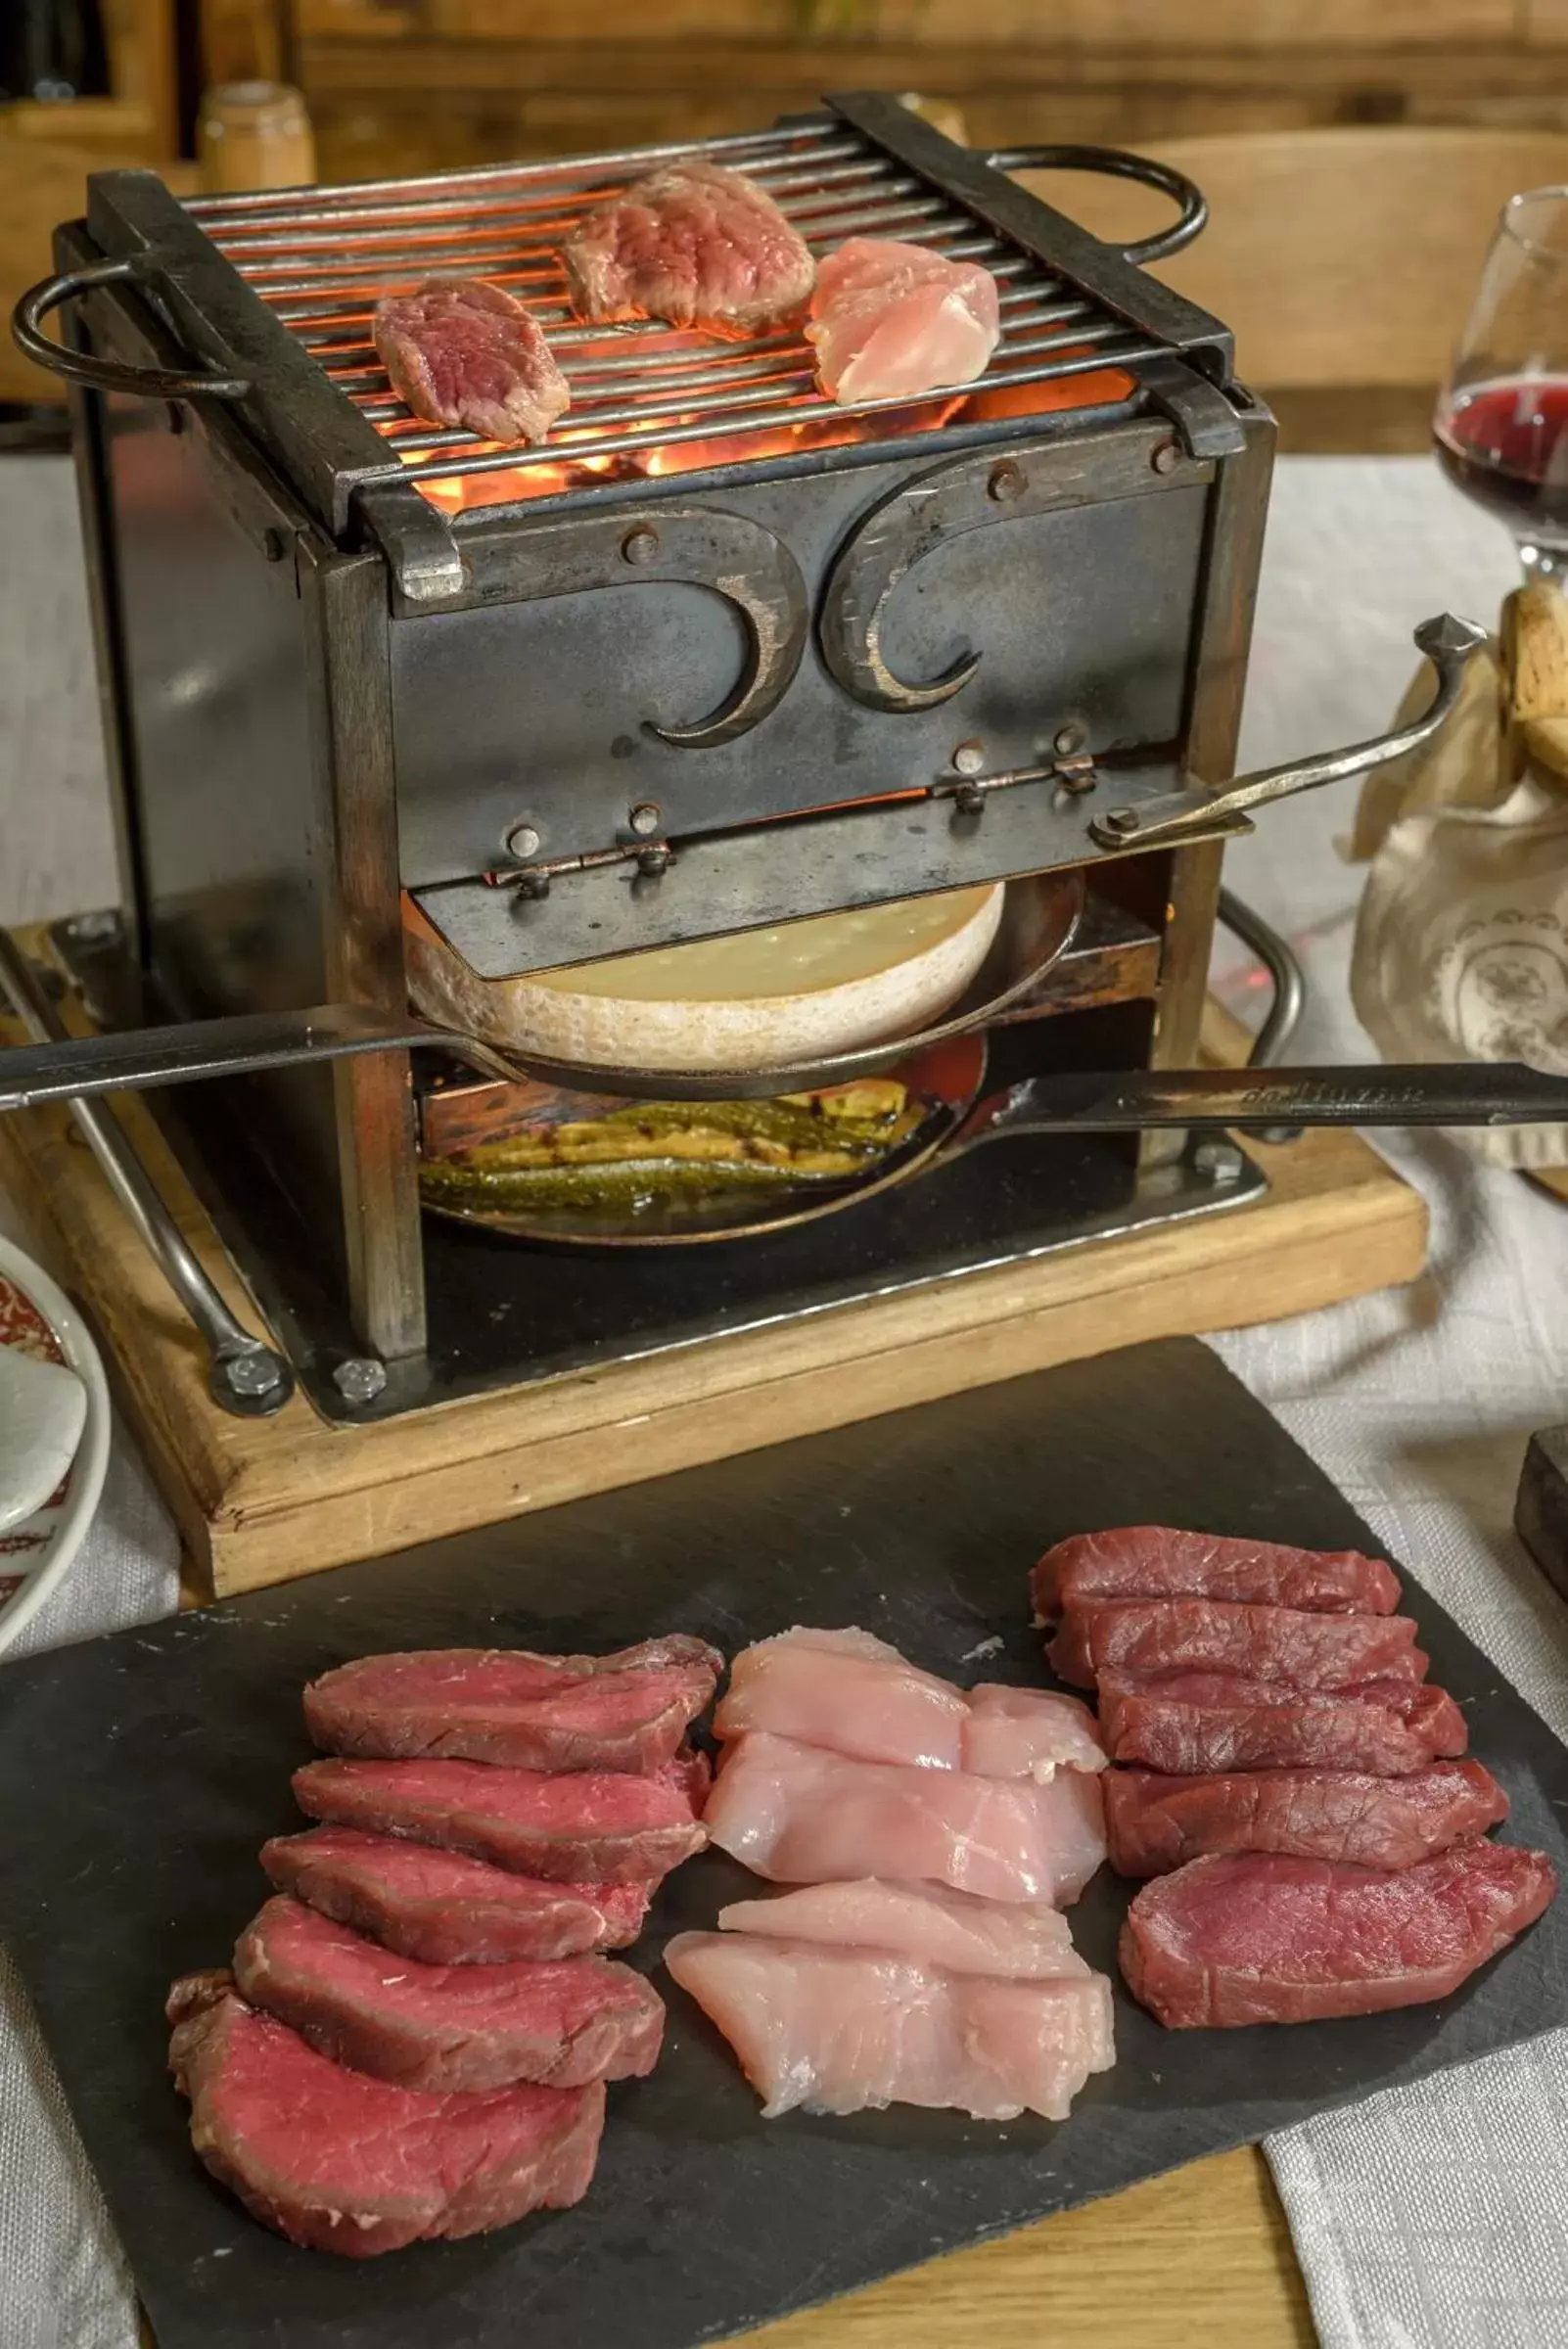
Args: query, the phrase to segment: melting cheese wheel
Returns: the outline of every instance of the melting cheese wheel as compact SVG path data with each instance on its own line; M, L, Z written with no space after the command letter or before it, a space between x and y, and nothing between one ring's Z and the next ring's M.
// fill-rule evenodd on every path
M590 1068L635 1065L654 1070L755 1070L800 1062L916 1032L956 999L980 970L1000 922L1004 891L998 884L837 913L542 974L500 980L481 979L405 900L405 947L411 998L424 1017L499 1044Z

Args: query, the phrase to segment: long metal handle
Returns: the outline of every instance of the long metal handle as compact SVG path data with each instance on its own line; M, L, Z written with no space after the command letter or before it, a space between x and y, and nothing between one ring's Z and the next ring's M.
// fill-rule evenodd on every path
M266 1416L280 1409L294 1392L294 1373L286 1358L248 1331L230 1312L164 1205L133 1145L111 1111L94 1100L67 1095L73 1116L105 1176L208 1348L208 1389L222 1408L240 1416ZM9 997L24 1028L41 1047L57 1047L69 1040L60 1019L13 938L0 928L0 990Z
M327 1005L298 1012L240 1015L73 1038L57 1027L46 1042L0 1051L0 1112L63 1098L74 1101L97 1094L253 1073L269 1068L437 1043L489 1075L511 1080L519 1074L513 1063L479 1042L398 1015L353 1005Z
M952 1139L956 1149L1010 1135L1074 1130L1124 1131L1170 1128L1259 1129L1279 1124L1319 1127L1501 1127L1568 1121L1568 1078L1546 1075L1517 1063L1374 1065L1362 1068L1302 1067L1278 1072L1195 1070L1052 1074L1028 1080L978 1104Z
M42 333L42 319L69 301L98 286L145 277L149 272L144 258L119 258L93 263L52 277L30 287L15 304L11 317L11 332L17 346L34 363L55 374L102 392L118 392L151 398L243 397L253 389L249 380L205 373L137 366L74 350Z
M1102 847L1127 850L1162 847L1226 829L1249 830L1249 810L1335 781L1348 779L1408 754L1438 731L1458 700L1467 663L1487 641L1487 630L1450 613L1424 621L1414 631L1414 642L1437 670L1437 692L1421 717L1379 736L1335 751L1252 773L1215 792L1200 786L1108 810L1090 820L1090 834Z
M1120 249L1128 261L1140 265L1174 254L1195 240L1208 221L1208 203L1196 184L1178 170L1149 158L1108 147L1054 144L987 151L984 161L993 168L1008 171L1062 168L1090 171L1135 179L1173 197L1179 207L1179 217L1170 227Z

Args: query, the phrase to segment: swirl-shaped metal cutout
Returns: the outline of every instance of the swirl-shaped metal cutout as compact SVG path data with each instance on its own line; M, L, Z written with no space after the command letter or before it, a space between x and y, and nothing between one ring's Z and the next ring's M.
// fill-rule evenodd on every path
M922 684L899 678L883 652L883 627L891 598L911 570L943 543L989 524L1129 495L1155 494L1212 478L1213 466L1186 458L1166 427L1135 423L1061 441L1030 440L967 454L909 480L871 511L836 556L822 599L818 630L824 662L838 682L861 704L897 714L926 711L954 697L976 672L982 655L967 652L941 678ZM1162 451L1161 471L1153 463L1155 449Z
M467 602L485 604L542 599L624 585L694 584L721 595L738 611L748 633L749 655L741 676L722 706L685 726L644 719L649 731L672 747L698 750L728 742L750 730L778 704L800 666L809 622L808 601L801 571L790 549L766 528L737 514L650 503L527 529L464 529L457 534L468 581Z

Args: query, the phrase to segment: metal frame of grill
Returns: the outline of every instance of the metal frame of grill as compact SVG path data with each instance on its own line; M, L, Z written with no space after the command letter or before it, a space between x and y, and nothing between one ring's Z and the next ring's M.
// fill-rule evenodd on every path
M855 438L848 419L907 411L908 398L838 405L817 392L811 346L797 330L716 345L714 337L675 331L658 321L584 327L572 315L557 252L582 216L647 167L698 156L734 164L766 190L818 256L852 236L891 237L983 264L1001 285L1002 339L984 376L951 396L961 399L1172 356L1203 336L1217 353L1222 345L1212 324L1145 317L1148 281L1138 285L1137 316L1119 315L1007 230L980 229L971 206L908 162L892 144L910 119L889 103L844 100L830 115L759 134L408 182L391 181L314 193L239 195L191 204L190 215L394 452L378 478L450 481L494 471L525 474L695 440L744 441L760 433L829 425ZM545 445L500 449L461 430L429 426L394 395L368 333L374 301L436 273L484 277L524 299L549 337L573 391L573 408ZM929 167L932 158L918 136L910 143Z
M1227 330L1006 176L1025 158L975 158L890 98L853 95L766 134L427 179L180 205L151 173L98 174L31 318L80 295L67 331L77 458L121 850L123 948L111 1024L341 1001L391 1010L406 1001L401 895L505 925L509 972L979 880L1096 868L1085 962L998 1043L1054 1031L1110 1065L1179 1064L1193 1047L1219 880L1214 843L1131 854L1092 833L1094 776L1132 806L1231 766L1272 442L1271 420L1233 380ZM387 1409L676 1343L689 1306L667 1274L517 1259L486 1270L419 1221L415 1095L405 1060L382 1056L198 1088L160 1118L312 1393L335 1409L331 1362L366 1351L390 1366ZM1000 276L1009 330L983 385L934 402L841 410L809 391L810 351L791 335L705 345L648 324L583 332L550 316L555 227L652 161L699 154L760 172L819 245L872 226L975 253ZM509 253L575 378L581 440L499 452L399 418L366 353L370 299L415 262L448 268L469 264L507 283ZM993 1260L1083 1221L977 1163L930 1225L911 1204L745 1267L746 1314L775 1317ZM698 469L650 477L631 464L542 495L445 511L419 486L686 437L709 443ZM958 565L925 600L940 633L878 637L880 601L939 541ZM990 392L1118 370L1111 395L1042 411L984 414ZM543 826L542 863L489 872L521 816ZM854 438L781 450L770 436L803 420ZM492 1280L514 1299L519 1338L486 1336ZM1132 1179L1128 1156L1098 1152L1109 1213ZM972 618L976 685L939 630ZM751 653L737 693L712 707L749 632ZM651 796L665 810L651 838L627 809ZM1041 629L1041 582L1069 597Z
M1141 387L1189 369L1221 386L1230 381L1231 338L1222 325L891 98L856 93L829 98L826 112L761 133L408 180L176 202L152 173L106 173L90 183L88 229L105 253L124 259L184 344L242 393L248 423L339 539L352 534L355 499L411 573L433 562L433 530L464 526L419 497L430 523L411 510L414 484L613 460L684 442L722 442L724 470L749 462L748 441L806 427L874 456L883 437L863 426L884 416L900 438L920 438L918 401L891 400L842 408L815 392L811 346L796 332L726 344L647 321L588 329L572 321L555 249L584 211L654 164L689 157L729 162L759 178L818 253L853 234L887 234L981 261L1001 283L1004 332L987 375L961 392L938 395L942 445L1017 428L1019 419L985 419L983 395L1115 370ZM392 394L368 334L375 299L436 272L485 276L523 296L548 334L573 390L573 409L541 447L500 448L415 419ZM629 487L643 493L663 484L638 472ZM612 486L590 477L564 495Z

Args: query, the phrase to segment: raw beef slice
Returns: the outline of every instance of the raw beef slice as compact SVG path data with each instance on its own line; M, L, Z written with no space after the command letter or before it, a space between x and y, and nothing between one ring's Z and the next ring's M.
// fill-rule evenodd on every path
M1409 1618L1330 1614L1196 1598L1162 1600L1085 1601L1070 1604L1046 1652L1053 1669L1073 1684L1092 1687L1102 1671L1144 1677L1192 1671L1222 1672L1261 1680L1284 1680L1298 1687L1342 1690L1372 1680L1421 1681L1428 1661L1414 1645L1415 1626Z
M909 1663L899 1651L864 1631L798 1628L741 1650L733 1660L729 1686L715 1716L715 1730L725 1741L759 1729L863 1761L943 1770L968 1770L984 1775L1050 1778L1058 1768L1103 1769L1105 1758L1086 1705L1056 1692L987 1684L967 1691Z
M939 1968L881 1954L726 1932L677 1934L665 1951L668 1969L723 2033L770 2119L799 2105L839 2115L897 2102L963 2110L978 2119L1006 2120L1028 2110L1061 2121L1087 2077L1114 2062L1111 1987L1102 1975L1029 1981L945 1973Z
M734 1903L719 1911L718 1929L848 1949L875 1950L939 1967L947 1972L1018 1980L1087 1974L1089 1969L1073 1946L1066 1917L1050 1907L989 1901L930 1884L865 1880L809 1885L771 1898Z
M1197 1776L1174 1776L1137 1770L1115 1771L1104 1781L1111 1865L1126 1876L1144 1877L1166 1873L1206 1853L1270 1852L1397 1869L1414 1865L1461 1838L1482 1833L1507 1817L1508 1801L1489 1773L1477 1761L1446 1762L1398 1777L1336 1770L1275 1769Z
M542 1771L649 1771L673 1758L690 1723L710 1705L724 1660L702 1640L677 1634L606 1656L548 1656L521 1650L455 1649L367 1656L340 1667L308 1684L303 1696L306 1725L313 1742L323 1751L354 1757L468 1759Z
M1076 1899L1105 1858L1100 1773L1065 1770L1046 1784L858 1762L761 1732L752 1732L729 1747L704 1816L711 1839L758 1874L788 1884L858 1879L882 1872L900 1879L928 1879L989 1899L1063 1905Z
M573 307L588 323L656 316L679 328L697 327L719 336L745 337L799 314L810 293L815 269L809 251L766 191L740 173L697 160L667 164L594 208L572 235L560 252Z
M301 1810L314 1819L458 1851L519 1873L564 1882L655 1882L703 1847L707 1839L696 1815L707 1773L698 1757L678 1757L656 1773L542 1773L474 1762L322 1760L298 1770L291 1784Z
M462 2237L508 2225L538 2208L566 2208L581 2199L591 2182L604 2115L604 2086L574 2090L523 2085L484 2094L432 2095L395 2087L332 2063L286 2026L245 2004L226 1975L204 1975L175 1984L169 2003L171 2071L190 2103L192 2143L204 2164L260 2221L297 2243L361 2259L419 2240Z
M943 388L963 386L983 375L1000 336L998 290L992 273L974 261L952 261L932 248L878 239L851 238L819 263L806 333L816 348L822 389L841 404L914 396Z
M441 1967L392 1956L379 1946L284 1895L268 1901L235 1947L234 1973L243 1997L282 2020L332 2060L405 2087L436 2092L480 2092L525 2080L563 2088L648 2073L658 2058L664 2024L663 2003L642 1978L623 1965L596 1958Z
M1116 1675L1101 1679L1098 1697L1101 1731L1112 1759L1175 1774L1254 1770L1270 1767L1314 1767L1397 1775L1423 1769L1436 1759L1462 1755L1468 1740L1463 1715L1447 1691L1414 1682L1373 1681L1348 1692L1301 1690L1281 1681L1258 1681L1217 1673L1195 1673L1139 1681Z
M1478 1839L1458 1844L1399 1873L1274 1855L1206 1857L1144 1886L1131 1902L1119 1943L1121 1968L1133 1995L1168 2027L1234 2027L1263 2022L1297 2022L1375 2012L1446 1998L1545 1911L1556 1891L1555 1869L1545 1854Z
M479 438L503 444L544 441L553 421L570 406L570 391L540 329L522 303L497 287L477 279L435 276L408 293L386 296L375 309L372 336L394 391L416 417L440 426L465 429Z
M348 1828L321 1827L269 1841L260 1851L261 1865L276 1888L402 1955L438 1965L523 1959L554 1959L625 1946L637 1938L650 1897L646 1885L554 1882L518 1875L455 1853Z
M1138 1526L1072 1537L1048 1549L1034 1568L1030 1584L1038 1623L1055 1622L1069 1601L1102 1598L1199 1596L1243 1603L1276 1605L1303 1611L1392 1614L1400 1596L1399 1583L1387 1563L1351 1551L1326 1552L1154 1526Z

